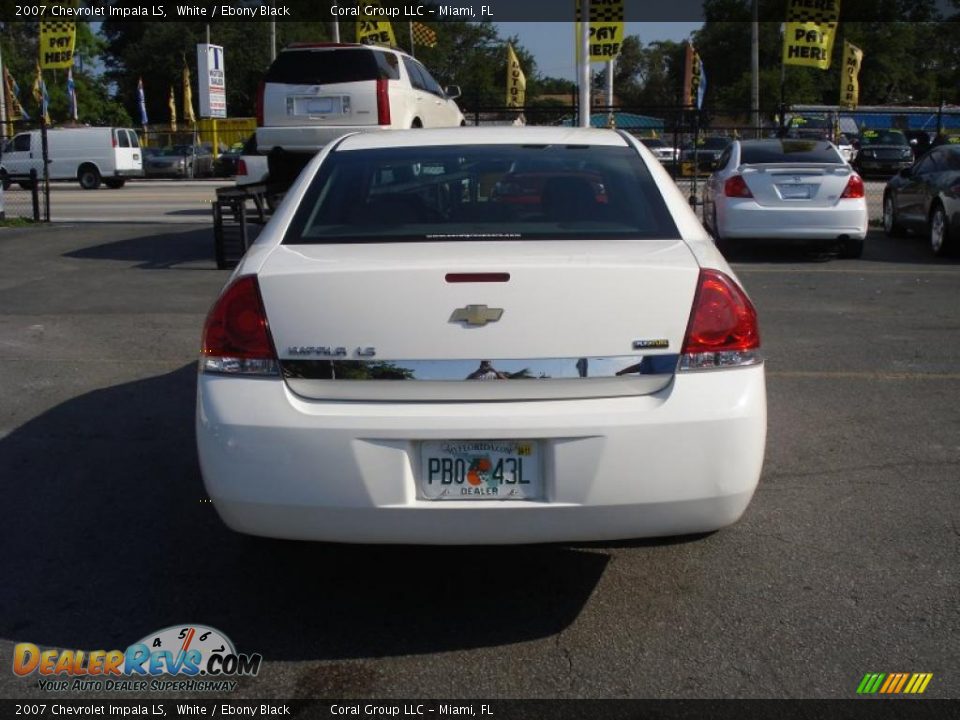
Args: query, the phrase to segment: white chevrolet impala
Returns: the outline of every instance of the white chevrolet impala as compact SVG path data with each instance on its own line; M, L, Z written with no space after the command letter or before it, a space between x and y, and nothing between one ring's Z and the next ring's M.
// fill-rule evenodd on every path
M744 290L659 162L634 138L617 131L559 128L461 128L355 134L330 143L307 167L266 229L247 253L211 310L203 332L197 415L199 456L206 489L224 523L240 532L272 537L367 543L489 544L600 540L713 531L734 522L743 514L757 486L765 448L766 396L756 312Z

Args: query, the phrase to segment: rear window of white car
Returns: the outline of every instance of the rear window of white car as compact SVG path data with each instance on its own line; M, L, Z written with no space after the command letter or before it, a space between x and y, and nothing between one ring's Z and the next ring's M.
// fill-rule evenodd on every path
M310 185L283 240L287 244L307 244L424 241L556 239L612 239L679 238L678 231L658 187L633 147L570 145L475 145L335 151L328 156Z
M265 82L298 85L320 84L324 85L382 79L399 79L398 59L395 54L364 48L339 48L335 49L307 49L287 50L280 53L265 75Z
M760 143L742 143L740 164L793 163L817 163L840 164L845 163L838 151L828 142L808 140L784 140L780 141L768 141Z

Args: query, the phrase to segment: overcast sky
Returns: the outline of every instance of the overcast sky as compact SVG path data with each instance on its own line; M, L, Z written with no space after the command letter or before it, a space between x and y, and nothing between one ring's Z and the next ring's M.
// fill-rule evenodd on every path
M534 55L540 75L576 80L574 54L574 32L573 23L496 22L501 37L518 36L522 45ZM687 39L692 32L703 25L699 22L628 22L626 26L626 35L638 35L643 43L659 40L669 40L680 41Z

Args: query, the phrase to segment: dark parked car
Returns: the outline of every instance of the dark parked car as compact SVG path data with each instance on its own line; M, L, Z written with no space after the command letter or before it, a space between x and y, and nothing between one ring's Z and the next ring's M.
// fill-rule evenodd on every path
M914 158L920 158L931 148L932 144L931 134L922 130L905 130L904 134L912 148Z
M883 201L883 222L886 233L891 236L902 236L907 229L925 234L929 239L931 250L938 256L947 255L957 247L957 235L960 230L960 145L942 145L931 150L912 167L903 169L886 184Z
M731 142L731 138L719 136L711 136L702 139L696 148L697 167L701 170L711 170L716 167L716 163L722 153ZM692 142L681 151L681 162L694 162L694 148Z
M864 130L860 135L856 144L857 152L853 165L862 176L873 175L883 175L888 176L898 172L902 169L911 167L914 161L914 155L910 144L903 132L896 130Z
M173 145L161 149L158 154L144 159L143 165L145 177L176 177L183 178L208 177L213 175L213 155L208 147L197 145Z

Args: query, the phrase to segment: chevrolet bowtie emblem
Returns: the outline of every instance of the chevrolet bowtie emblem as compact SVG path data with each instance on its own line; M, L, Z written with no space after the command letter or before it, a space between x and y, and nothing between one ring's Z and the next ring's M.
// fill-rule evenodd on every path
M499 320L503 313L503 309L497 308L490 308L485 305L467 305L466 307L456 309L450 317L450 322L464 322L468 325L482 326L490 322L495 322Z

